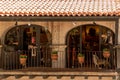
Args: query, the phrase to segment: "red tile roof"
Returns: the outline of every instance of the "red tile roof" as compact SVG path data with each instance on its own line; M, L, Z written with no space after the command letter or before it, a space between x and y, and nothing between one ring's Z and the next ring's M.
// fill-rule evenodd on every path
M120 16L120 0L0 0L0 16Z

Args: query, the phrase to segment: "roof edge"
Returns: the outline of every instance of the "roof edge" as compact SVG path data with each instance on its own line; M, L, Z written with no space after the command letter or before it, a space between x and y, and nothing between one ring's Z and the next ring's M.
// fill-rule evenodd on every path
M69 16L63 16L65 17L61 16L60 17L54 16L55 17L51 16L52 17L48 16L50 17L45 16L41 17L37 16L22 16L18 17L20 16L13 16L15 17L11 16L7 17L9 16L1 16L0 19L0 21L92 21L90 20L95 21L100 21L101 19L101 21L105 20L112 21L116 20L120 18L120 16L79 16L81 17L75 16L73 16L69 17L71 16L67 17Z

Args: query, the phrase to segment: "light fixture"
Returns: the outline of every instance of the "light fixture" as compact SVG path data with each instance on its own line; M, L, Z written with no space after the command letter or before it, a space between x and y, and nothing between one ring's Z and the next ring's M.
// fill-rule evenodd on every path
M93 21L93 24L96 25L96 23L97 22Z
M29 21L28 26L31 26L31 22L30 23Z
M49 30L48 29L48 27L45 27L45 31Z
M15 26L19 25L18 24L17 20L15 23Z
M76 23L75 22L71 23L75 26L76 26Z
M110 36L111 34L111 32L109 31L107 31L107 35Z

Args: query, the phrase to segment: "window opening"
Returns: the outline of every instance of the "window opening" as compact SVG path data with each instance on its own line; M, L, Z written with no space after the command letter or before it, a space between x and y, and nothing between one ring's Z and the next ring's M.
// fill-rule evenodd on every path
M114 49L113 51L113 46L115 43L114 32L111 30L105 27L97 25L82 25L84 26L79 26L73 29L68 33L67 40L67 46L68 44L67 53L67 67L70 68L80 68L81 66L78 62L78 54L83 54L85 57L84 63L83 63L82 67L87 68L87 69L95 67L96 64L95 63L96 61L93 61L93 59L94 57L94 60L97 60L99 58L104 60L108 60L107 59L109 60L104 64L103 65L104 61L103 62L100 66L100 67L105 68L107 68L105 67L112 69L110 68L115 68L116 64L115 61L116 63L115 54L116 56L115 51ZM110 53L109 59L104 56L103 55L103 50L106 49L110 50L111 55ZM96 56L96 59L95 58L94 56Z

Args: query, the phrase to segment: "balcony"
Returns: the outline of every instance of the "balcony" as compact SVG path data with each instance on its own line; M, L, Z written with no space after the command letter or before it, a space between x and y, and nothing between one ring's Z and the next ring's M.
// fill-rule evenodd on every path
M35 52L32 53L29 49L28 51L6 51L8 52L2 51L4 52L0 55L2 56L1 61L1 68L4 70L8 70L17 71L15 70L21 71L19 70L24 71L37 71L48 72L53 71L51 72L56 71L54 72L59 71L114 71L116 68L116 54L114 52L110 53L109 57L105 57L103 54L103 51L88 51L82 52L84 55L84 61L80 62L78 60L78 56L72 52L69 52L75 55L71 57L69 56L71 55L66 53L65 56L63 56L63 52L64 53L66 52L60 51L58 51L58 58L56 60L52 60L51 57L51 51L47 51L43 53L44 52L39 51ZM27 61L22 63L24 63L23 65L20 61L20 56L21 52L25 54L27 56L26 60Z

